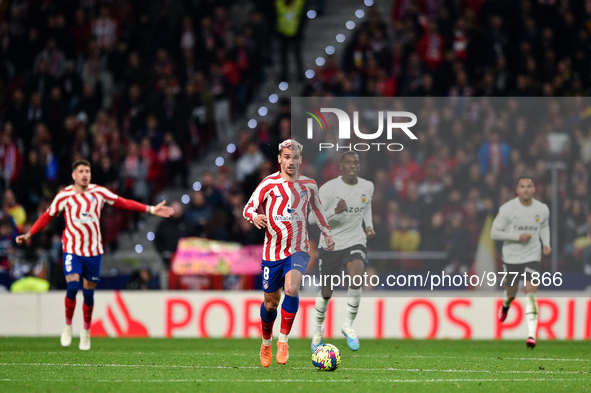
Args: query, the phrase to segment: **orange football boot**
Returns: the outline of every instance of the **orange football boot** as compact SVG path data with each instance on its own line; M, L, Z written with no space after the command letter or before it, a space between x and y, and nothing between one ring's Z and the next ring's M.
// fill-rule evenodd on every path
M260 352L260 361L262 366L265 367L269 367L272 361L272 344L265 346L262 342Z
M276 359L277 363L282 364L286 364L288 360L289 356L289 347L287 343L283 342L278 342L277 345L277 350Z

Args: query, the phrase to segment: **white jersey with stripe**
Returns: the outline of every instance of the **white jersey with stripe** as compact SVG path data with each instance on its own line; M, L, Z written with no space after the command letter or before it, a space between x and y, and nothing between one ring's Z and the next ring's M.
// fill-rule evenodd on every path
M119 197L104 187L93 184L90 184L85 192L81 193L76 192L73 186L68 186L57 194L47 211L51 217L55 217L64 212L66 227L62 234L63 252L80 256L89 257L101 255L104 253L100 228L100 221L101 213L105 203L113 205L117 199Z
M495 240L503 241L502 252L502 256L503 262L510 264L519 264L538 261L541 261L541 250L542 246L550 245L549 214L549 209L547 205L537 200L532 198L532 203L528 206L523 205L517 197L508 201L499 208L499 212L493 222L491 230L491 238ZM527 243L520 242L519 239L522 234L531 234L532 236Z
M332 232L335 243L335 250L342 250L355 245L360 244L366 247L367 237L362 225L363 221L366 227L373 227L371 205L374 190L374 186L372 182L358 177L358 182L353 185L348 184L343 181L342 175L325 183L319 190L319 197L325 209L327 218ZM335 213L336 206L342 198L347 203L347 210L338 214ZM319 248L324 248L326 245L322 235L319 241ZM309 222L313 223L312 216Z
M284 180L280 175L279 171L266 178L259 184L246 205L243 212L243 217L252 223L258 215L257 211L261 206L267 218L267 222L263 253L263 259L267 261L276 261L284 259L296 252L301 251L309 252L309 245L307 225L308 206L316 217L321 232L326 235L332 236L319 198L317 185L315 181L301 174L295 182Z

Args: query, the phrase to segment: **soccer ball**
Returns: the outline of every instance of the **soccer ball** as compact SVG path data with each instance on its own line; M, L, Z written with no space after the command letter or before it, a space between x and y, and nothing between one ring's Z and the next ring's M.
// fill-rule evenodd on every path
M335 346L331 344L320 344L315 350L312 355L312 363L315 368L322 371L332 371L336 370L339 366L342 358L339 349Z

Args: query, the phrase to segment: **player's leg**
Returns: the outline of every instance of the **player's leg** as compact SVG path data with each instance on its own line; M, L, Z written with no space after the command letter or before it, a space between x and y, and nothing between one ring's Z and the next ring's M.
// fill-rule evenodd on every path
M323 324L328 306L333 290L332 286L331 275L340 273L340 261L334 261L333 259L338 256L339 251L327 251L323 249L319 249L319 271L321 282L321 288L319 291L315 301L315 325L311 345L312 353L316 348L316 347L323 343Z
M63 330L60 340L62 346L67 347L71 345L72 335L72 323L73 315L75 310L76 302L76 296L78 291L80 278L80 274L69 274L65 276L67 284L67 290L65 300L65 313L66 325Z
M273 327L277 314L277 310L281 296L282 287L284 282L282 264L280 261L276 262L265 261L263 260L261 265L262 267L262 280L264 295L264 300L261 305L260 313L263 337L260 352L260 359L262 367L268 367L272 361L272 339Z
M272 335L274 322L277 316L277 310L281 296L281 288L280 288L273 292L264 292L264 300L261 306L260 312L263 336L260 352L260 359L262 367L269 367L272 361Z
M533 284L532 283L532 273L537 273L539 278L540 262L531 262L526 265L525 269L526 275L526 279L524 283L524 289L526 297L525 317L527 322L528 330L528 338L526 342L526 346L533 349L536 345L536 341L538 321L538 309L536 295L538 286Z
M502 307L499 312L499 321L503 322L506 320L510 306L515 298L519 288L519 276L522 270L517 266L503 263L503 268L504 272L508 273L505 278L505 292Z
M311 256L308 253L300 251L293 254L286 260L284 265L285 279L284 289L285 293L281 308L281 328L279 338L278 337L276 361L280 364L286 364L289 358L288 345L288 337L293 325L299 306L299 291L303 275L305 272Z
M346 320L342 328L342 332L346 337L349 348L355 351L359 349L359 341L354 332L353 323L357 314L360 302L362 289L361 288L362 277L365 270L365 264L362 260L356 259L346 264L348 274L351 279L347 294L347 307Z
M75 259L73 254L63 254L63 268L67 285L67 290L65 300L65 313L66 325L63 330L60 339L61 345L67 347L71 345L72 335L72 321L76 305L76 298L79 288L80 277L82 272L82 266L79 260Z
M79 350L90 350L91 346L90 333L90 329L94 304L94 292L99 280L102 259L100 255L93 257L79 257L82 262L83 290L83 296L84 298L83 309L84 324L80 336Z

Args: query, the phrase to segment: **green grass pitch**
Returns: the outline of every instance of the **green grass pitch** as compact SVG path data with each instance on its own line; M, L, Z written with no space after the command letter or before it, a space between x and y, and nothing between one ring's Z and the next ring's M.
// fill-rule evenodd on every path
M363 391L438 392L444 391L507 392L576 392L591 391L591 343L580 341L539 341L534 351L526 349L524 341L379 340L361 340L361 349L356 352L349 351L343 339L325 340L339 347L343 358L340 368L334 372L319 372L311 366L310 340L290 340L290 358L287 365L281 366L274 362L269 368L263 369L259 362L260 340L228 339L120 339L92 338L92 350L85 352L78 350L78 339L74 338L71 348L61 348L58 338L10 338L0 338L0 392L167 392L309 392L319 390L342 393Z

